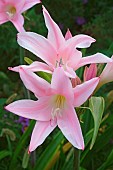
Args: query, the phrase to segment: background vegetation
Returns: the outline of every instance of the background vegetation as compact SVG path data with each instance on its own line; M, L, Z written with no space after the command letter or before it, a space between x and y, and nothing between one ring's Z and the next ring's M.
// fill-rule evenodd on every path
M22 119L15 115L4 110L4 105L5 105L15 100L21 99L25 97L23 86L17 73L12 72L8 70L8 66L14 66L19 65L20 61L19 57L20 53L20 48L16 41L16 37L17 31L11 23L6 23L0 26L0 170L20 170L24 169L31 170L31 169L36 170L69 170L73 169L73 148L66 140L57 128L47 139L44 144L37 148L37 150L29 155L27 153L27 149L30 140L30 136L35 122L33 121L29 122L29 120ZM58 0L43 0L42 3L47 9L50 13L52 17L61 29L65 36L68 27L73 35L82 33L87 34L93 37L97 40L86 52L85 55L93 54L97 52L101 52L105 54L110 57L113 53L113 1L101 0L100 1L96 0L64 0L66 1ZM90 146L93 134L94 128L94 123L93 118L91 113L88 109L84 109L84 114L82 114L81 119L82 123L81 124L83 131L86 146L85 150L80 153L80 160L81 170L113 170L113 112L113 83L109 83L102 88L100 90L95 96L101 96L105 99L106 103L101 124L98 133L96 141L92 149L90 151ZM42 12L41 4L34 7L28 11L24 13L25 21L25 30L35 32L42 35L47 36L47 29L46 29ZM33 60L38 60L38 58L26 50L24 56L32 59ZM82 108L77 111L79 112L83 112ZM96 108L95 101L92 102Z

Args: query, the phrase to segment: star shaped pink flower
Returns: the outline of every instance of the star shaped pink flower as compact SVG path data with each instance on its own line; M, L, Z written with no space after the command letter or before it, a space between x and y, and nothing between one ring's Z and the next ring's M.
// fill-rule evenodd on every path
M66 76L63 68L61 67L56 68L53 73L52 79L50 84L46 81L38 76L34 73L21 67L19 69L20 76L26 88L33 92L38 99L38 100L34 101L29 99L16 101L12 103L5 107L5 109L18 115L27 118L36 120L36 124L32 133L29 149L30 152L35 150L38 146L42 144L48 135L54 130L57 125L69 142L75 147L79 149L84 149L84 142L80 125L76 112L74 108L74 107L78 107L84 103L89 97L93 92L97 85L99 81L99 78L97 77L85 82L85 83L78 85L74 88L72 86L70 79Z
M95 42L95 39L87 35L82 34L71 37L69 36L72 35L68 32L65 39L60 29L56 23L53 20L44 6L43 9L43 13L45 21L46 26L48 30L48 34L47 38L44 37L38 34L32 32L28 32L20 33L19 32L17 42L18 40L19 45L28 50L43 60L46 63L36 62L32 64L34 65L30 66L24 66L27 68L31 70L41 71L45 71L51 73L53 72L55 68L61 66L63 67L65 72L68 77L75 78L76 76L75 70L79 69L78 68L87 64L96 63L102 63L111 62L111 59L100 53L82 58L82 53L76 49L79 48L85 48L90 47L91 43ZM16 67L17 68L12 68L13 71L17 71L18 73L18 68Z
M22 15L21 15L22 13L36 4L40 3L42 1L40 0L0 0L0 25L8 21L11 21L18 31L19 32L23 32L24 30L23 23L24 25L24 19Z

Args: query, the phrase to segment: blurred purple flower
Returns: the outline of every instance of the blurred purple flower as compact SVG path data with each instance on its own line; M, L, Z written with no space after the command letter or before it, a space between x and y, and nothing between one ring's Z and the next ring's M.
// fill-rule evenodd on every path
M84 25L86 22L85 18L80 16L79 15L76 19L76 20L77 25Z
M82 0L83 4L87 4L88 2L88 0Z
M19 117L19 119L14 122L21 123L22 125L22 131L24 134L25 129L29 126L29 119L21 117Z

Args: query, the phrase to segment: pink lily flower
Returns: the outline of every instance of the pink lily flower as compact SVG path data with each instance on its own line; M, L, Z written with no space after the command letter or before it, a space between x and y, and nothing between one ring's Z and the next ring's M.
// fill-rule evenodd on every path
M28 89L33 92L38 99L37 101L29 100L30 99L16 101L12 103L5 107L5 109L18 115L27 118L36 120L36 124L33 131L31 138L29 149L30 152L34 150L40 145L43 143L46 138L54 129L57 125L60 129L69 142L75 147L79 149L84 149L84 142L81 129L77 115L75 110L74 107L78 107L84 103L93 92L97 85L99 81L98 77L92 79L84 83L73 88L70 79L66 76L62 67L57 67L53 73L51 84L50 84L43 79L39 77L34 73L21 67L20 66L19 72L22 80L27 89Z
M23 26L24 22L24 19L22 15L21 15L22 13L30 8L36 4L41 3L41 0L1 0L0 3L0 25L8 21L11 21L18 31L18 32L22 32L25 31Z
M99 53L89 56L82 58L82 53L75 48L85 48L90 47L91 43L95 42L95 39L87 35L80 34L73 37L70 37L72 33L67 32L66 39L65 38L62 34L61 30L58 26L53 20L46 9L43 6L43 13L45 21L46 26L48 30L48 37L46 38L38 34L32 32L28 32L20 33L19 32L17 42L18 40L19 45L28 50L40 58L45 62L46 62L42 67L39 62L35 62L34 66L35 70L46 71L46 73L48 69L48 72L53 72L55 68L61 66L64 68L66 75L72 78L75 78L76 76L75 70L84 65L94 63L102 63L111 62L111 59L100 53Z
M99 88L103 85L105 84L113 81L113 56L111 57L112 61L111 63L107 63L107 64L102 72L100 76L100 80L98 85L97 88Z

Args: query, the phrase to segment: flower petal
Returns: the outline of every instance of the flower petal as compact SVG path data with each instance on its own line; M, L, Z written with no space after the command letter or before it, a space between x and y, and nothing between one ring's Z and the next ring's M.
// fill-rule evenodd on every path
M69 29L68 29L65 35L65 40L67 40L73 37L72 36L72 35Z
M28 50L43 60L49 65L51 65L49 66L55 65L57 57L57 54L55 50L48 40L44 37L35 33L29 32L23 32L25 33L20 33L18 34L18 38L17 40L19 45Z
M74 70L72 69L74 68L72 68L67 65L64 67L66 67L64 71L65 71L66 75L70 78L75 78L76 76L76 74Z
M113 80L113 56L111 57L112 61L111 63L107 63L107 64L102 72L100 76L100 81L98 86L100 87L101 86L104 84L109 83L107 82L112 82Z
M10 4L13 4L16 8L16 12L18 13L22 13L22 10L24 6L26 0L15 0L17 1L13 0L9 0L13 2Z
M18 32L25 32L25 30L23 26L24 22L24 17L21 15L20 14L16 15L13 19L10 20L14 25L16 28Z
M22 12L23 12L29 9L35 5L42 2L40 1L42 0L26 0L24 4L24 6L22 10Z
M80 85L78 85L73 89L74 95L74 105L75 107L79 107L81 105L88 99L95 89L99 82L99 79L101 78L97 77L92 79L88 81L87 81Z
M65 75L64 70L63 68L59 67L54 70L51 82L51 88L55 90L56 90L57 94L59 94L63 95L69 99L71 103L73 100L73 96L74 98L73 93L72 86L71 82L67 76Z
M58 50L61 45L65 43L65 40L59 27L58 26L53 20L46 9L45 8L43 5L43 13L45 20L46 26L48 30L48 37L49 41L53 44L56 50Z
M19 71L20 75L21 78L26 88L31 91L37 96L35 97L45 96L46 94L46 90L50 88L50 84L46 81L38 76L34 73L28 70L26 70L21 67Z
M75 111L73 107L72 106L68 106L68 109L65 109L62 115L63 116L60 116L58 117L57 122L58 126L64 135L71 144L75 147L79 149L82 149L83 151L84 147L84 142L81 129L80 124Z
M112 59L111 59L103 54L99 53L96 53L96 54L89 56L81 58L80 63L79 63L77 68L76 66L76 69L87 64L96 63L105 63L112 62Z
M0 2L0 10L4 8L1 8L2 7L3 7L5 3L4 0L1 0Z
M52 126L50 121L41 122L43 121L37 121L33 131L32 134L29 148L29 152L30 152L34 151L37 147L43 143L46 138L54 129L57 125L56 124L55 122L54 125L53 124Z
M24 5L26 0L15 0L17 1L13 0L4 0L4 4L5 6L10 5L16 8L16 13L21 13L21 11Z
M81 34L77 35L71 38L66 41L66 45L68 48L68 46L73 49L74 47L78 48L76 47L81 48L85 48L90 47L91 43L95 42L95 39L87 35L86 35Z
M31 64L29 65L24 65L13 67L8 67L8 69L15 72L19 72L19 70L22 66L23 69L29 70L33 72L43 71L48 73L52 73L51 69L50 68L47 64L40 62L36 61Z
M71 52L68 51L66 52L68 55L69 59L68 57L68 65L74 69L75 71L76 65L77 67L82 57L82 53L79 51L75 49ZM68 53L69 52L69 55Z
M0 12L0 25L10 20L8 18L7 16L4 12Z
M25 99L27 100L19 100L12 103L6 106L5 109L16 114L25 118L37 120L43 121L47 121L51 120L51 114L52 108L51 97L49 96L44 96L46 97L39 98L39 100L37 101L29 100Z

